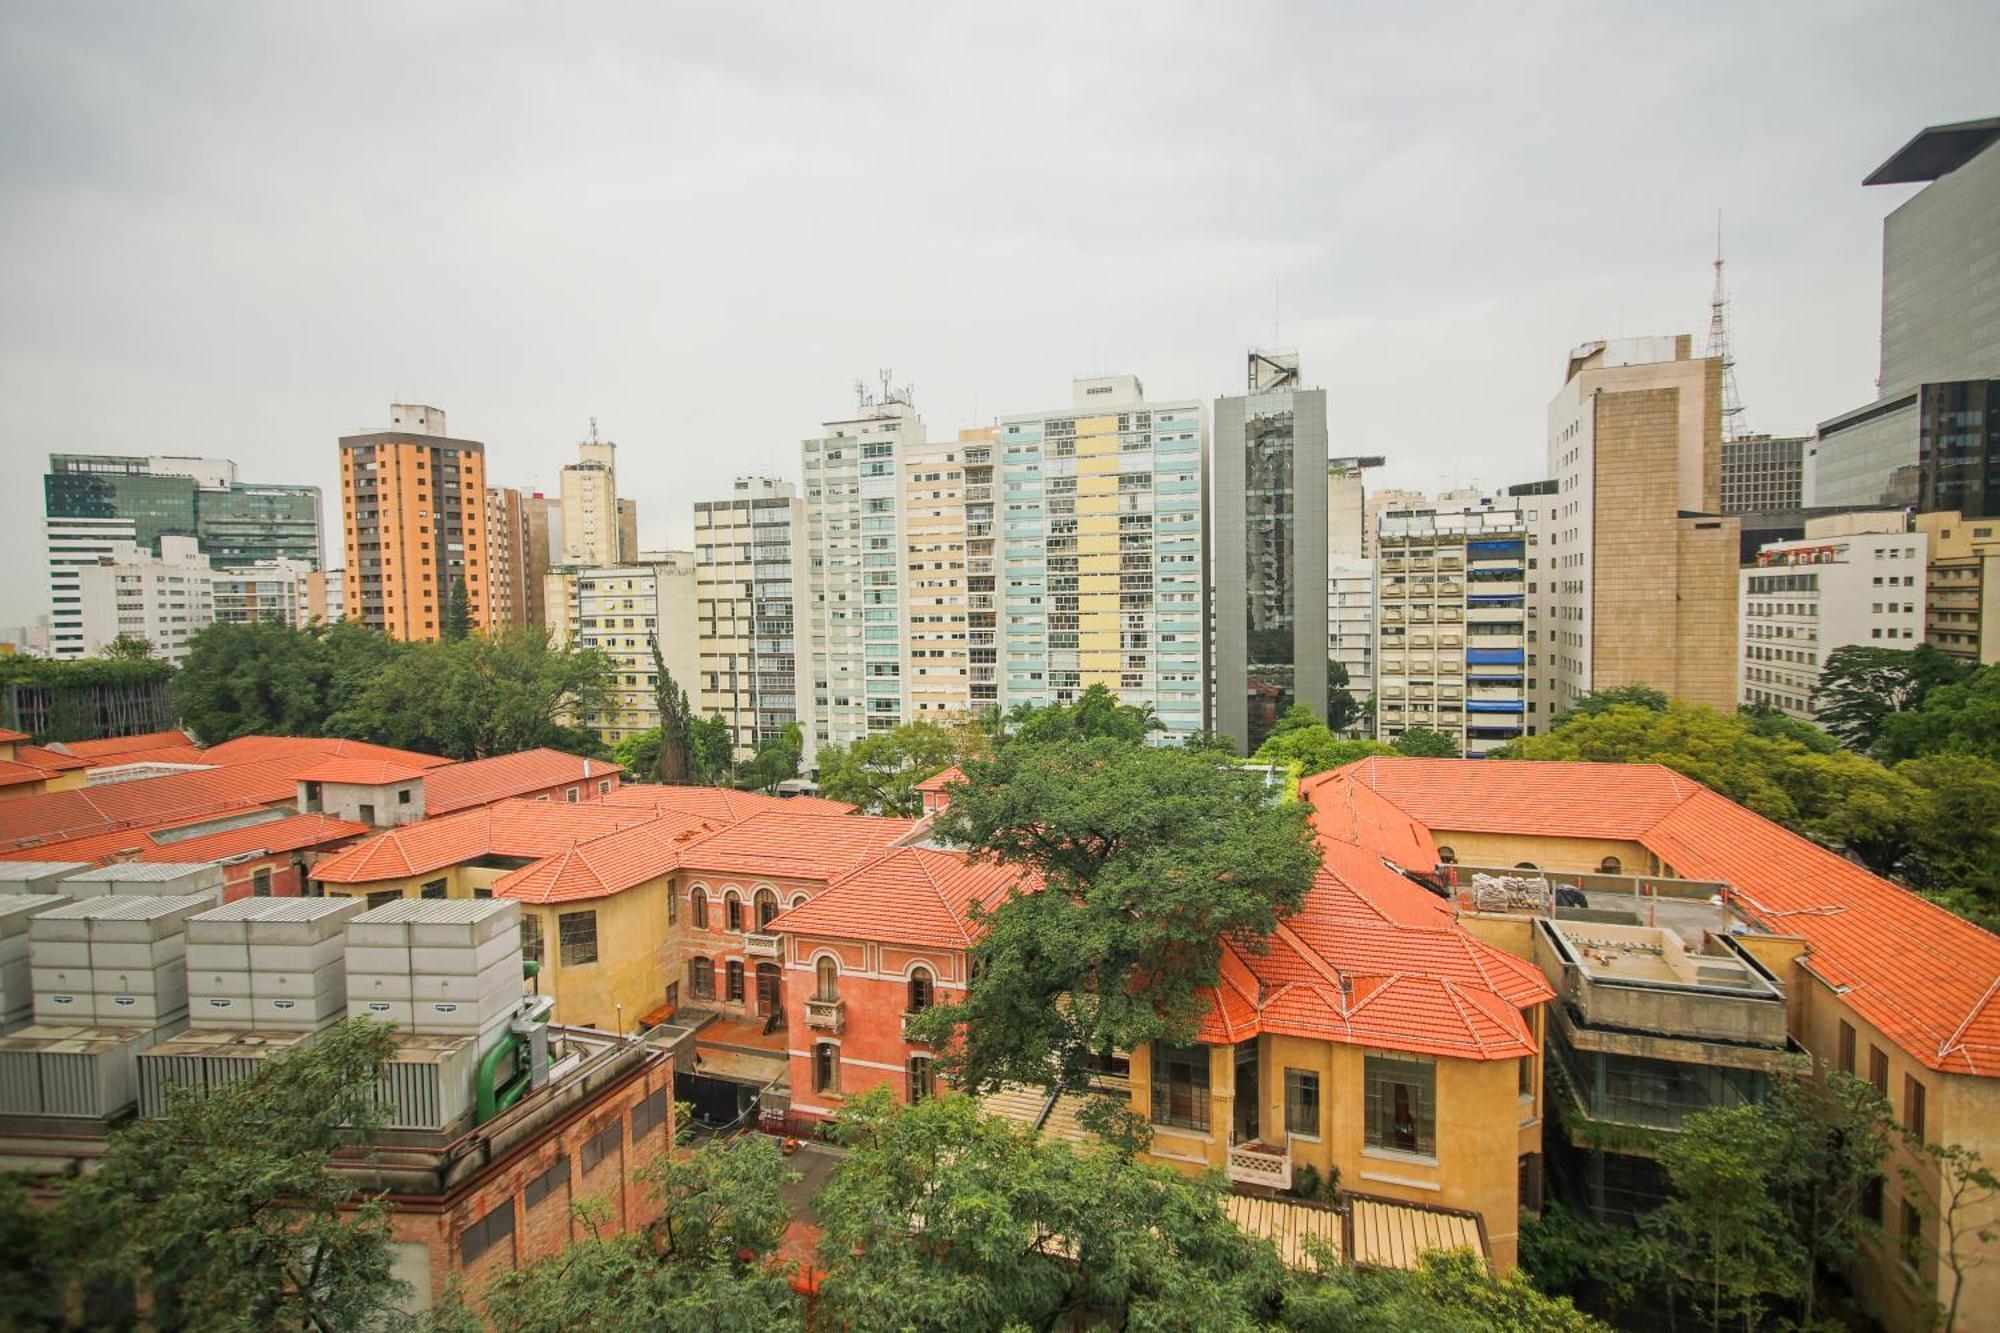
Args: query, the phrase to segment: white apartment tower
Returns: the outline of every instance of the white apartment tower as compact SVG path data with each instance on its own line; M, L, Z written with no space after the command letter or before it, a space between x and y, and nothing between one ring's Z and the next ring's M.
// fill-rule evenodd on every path
M214 621L213 573L208 557L199 551L194 537L165 536L160 539L161 552L157 557L129 542L78 572L79 619L84 654L97 654L122 634L147 640L155 658L177 664L185 659L188 638Z
M795 602L806 590L805 504L793 483L771 477L737 477L730 498L694 504L697 648L696 675L688 687L702 713L722 716L729 726L737 755L747 758L762 741L775 739L789 723L801 722L809 758L814 739L807 708L811 692L800 679Z
M637 563L570 567L547 574L544 586L553 635L560 641L600 649L613 660L609 710L603 717L585 718L611 744L660 724L657 697L658 678L652 648L656 638L667 669L697 708L696 562L692 551L644 553Z
M903 452L904 604L906 629L901 677L907 718L938 722L946 717L971 711L968 617L966 478L968 449L978 447L990 452L990 432L967 432L973 438L907 444ZM990 609L992 595L989 589L984 600Z
M863 393L854 417L825 422L820 436L802 441L808 586L802 640L808 650L807 675L811 683L809 747L850 743L872 731L891 730L903 721L903 545L899 509L904 452L925 442L924 424L904 392L884 392L879 399Z

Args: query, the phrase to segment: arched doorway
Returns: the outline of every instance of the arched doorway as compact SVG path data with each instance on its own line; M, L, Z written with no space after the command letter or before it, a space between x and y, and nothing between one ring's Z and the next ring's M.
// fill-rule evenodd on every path
M756 965L756 999L758 1016L775 1017L777 1027L783 1027L784 1020L780 969L776 963L761 962Z

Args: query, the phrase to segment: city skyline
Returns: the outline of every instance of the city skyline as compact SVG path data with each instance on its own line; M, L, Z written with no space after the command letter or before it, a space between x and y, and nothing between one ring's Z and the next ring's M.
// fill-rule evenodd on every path
M1 63L15 113L0 147L1 299L17 316L0 335L1 554L23 565L38 555L37 480L51 451L236 457L247 480L337 486L332 438L373 423L384 401L437 402L488 449L495 482L552 495L593 414L622 445L619 474L650 546L689 544L693 499L723 496L737 473L797 477L797 444L851 404L851 383L889 365L941 439L1035 407L1070 376L1132 372L1163 400L1236 393L1243 347L1295 347L1328 395L1332 451L1386 455L1376 486L1497 486L1537 476L1552 364L1587 339L1700 330L1717 207L1722 210L1747 427L1791 435L1873 396L1882 217L1915 187L1861 188L1860 178L1920 127L1984 114L1974 71L1997 21L1967 5L1900 22L1894 5L1755 15L1464 14L1448 51L1418 36L1433 16L1306 16L1204 36L1191 10L1148 10L1145 25L1064 13L1068 44L1028 44L1037 23L913 14L864 42L811 16L775 31L742 14L530 30L423 6L361 26L310 13L207 16L165 5L118 16L18 9ZM1170 199L1127 230L1103 212L1047 200ZM1412 440L1400 402L1414 392L1452 429ZM45 592L17 585L0 597L0 622L32 621ZM419 87L381 50L429 52ZM1551 80L1578 110L1559 125L1547 113ZM927 196L983 199L974 209L907 208ZM1156 71L1201 69L1202 99ZM1629 61L1672 74L1634 90ZM858 50L838 70L819 55L833 41Z

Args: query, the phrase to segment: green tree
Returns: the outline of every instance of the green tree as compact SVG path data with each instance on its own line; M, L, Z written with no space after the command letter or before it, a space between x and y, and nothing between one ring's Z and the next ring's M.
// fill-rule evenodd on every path
M1941 753L1903 761L1895 766L1895 774L1913 783L1919 795L1913 813L1914 832L1906 872L1913 884L1951 908L1994 930L2000 923L2000 765L1971 754Z
M923 720L906 723L888 731L874 732L846 746L832 745L819 752L819 786L825 798L852 803L866 813L912 817L922 814L922 795L915 790L918 783L952 766L961 757L961 738L956 732L938 723Z
M1797 1296L1802 1263L1782 1194L1786 1136L1773 1117L1755 1103L1707 1110L1687 1117L1682 1132L1666 1140L1659 1153L1673 1190L1669 1200L1646 1218L1646 1225L1665 1241L1675 1282L1716 1331L1733 1322L1746 1330L1760 1327L1773 1302L1790 1302Z
M1827 655L1812 702L1812 711L1823 727L1851 749L1865 753L1875 748L1891 715L1917 710L1934 687L1962 680L1970 672L1967 667L1925 643L1910 651L1857 644L1840 646Z
M444 639L452 641L463 640L472 632L468 585L463 574L454 577L450 589L441 631Z
M728 722L718 713L691 721L689 739L691 775L701 785L718 786L731 785L735 767L733 739Z
M1328 658L1326 714L1325 721L1329 729L1337 733L1352 730L1361 719L1362 706L1352 693L1350 675L1345 665L1336 659Z
M247 623L217 622L192 634L184 664L174 674L171 687L174 704L184 723L206 743L215 744L244 735L326 735L332 716L350 707L393 660L414 649L350 621L295 630L270 619Z
M1780 1078L1764 1108L1766 1117L1779 1128L1782 1144L1779 1178L1789 1204L1799 1270L1793 1286L1799 1297L1801 1327L1814 1328L1818 1312L1818 1276L1823 1268L1841 1266L1857 1257L1863 1239L1877 1230L1866 1214L1867 1200L1888 1151L1894 1126L1887 1102L1868 1082L1835 1071L1822 1083L1802 1074Z
M101 655L106 659L137 661L150 659L153 654L153 643L142 636L121 631L103 649Z
M1392 753L1391 747L1376 741L1343 739L1302 705L1294 705L1282 717L1253 757L1257 762L1297 767L1298 774L1302 777L1336 768L1372 754Z
M591 755L602 747L596 733L576 725L574 719L601 715L609 708L612 662L597 648L555 648L544 628L514 628L499 634L411 645L394 655L353 700L327 720L327 732L463 760L545 746Z
M739 777L745 789L770 792L781 783L797 777L803 757L803 729L798 722L787 723L778 735L764 739Z
M1203 753L1233 759L1237 753L1237 746L1228 736L1212 731L1203 730L1189 733L1182 742L1182 748L1191 752Z
M1085 689L1072 705L1043 705L1019 704L1007 714L1004 725L1005 741L1041 744L1058 741L1106 738L1141 744L1152 734L1165 729L1150 705L1138 706L1124 704L1103 684L1094 684Z
M1840 748L1839 740L1818 727L1764 704L1740 706L1736 715L1745 722L1752 734L1769 739L1794 741L1808 750L1818 753L1827 753Z
M1343 1268L1336 1255L1324 1255L1317 1270L1289 1274L1283 1289L1279 1327L1313 1333L1608 1333L1604 1326L1563 1299L1538 1290L1522 1272L1496 1280L1479 1257L1467 1250L1423 1253L1415 1270Z
M688 784L693 776L692 734L693 714L685 690L678 685L665 663L657 636L652 636L649 642L655 673L656 708L660 721L660 745L656 773L658 781L668 784Z
M53 1211L35 1206L21 1180L0 1174L0 1328L21 1330L56 1329L66 1327L65 1310L75 1239L64 1234L60 1217Z
M1452 737L1438 730L1421 726L1413 726L1406 729L1390 743L1390 748L1400 755L1417 757L1456 758L1460 756L1459 746Z
M1132 1159L1101 1143L1074 1149L1000 1117L982 1115L972 1098L952 1093L899 1109L879 1087L848 1101L839 1131L847 1153L813 1203L822 1233L821 1313L835 1327L946 1331L1095 1325L1170 1330L1259 1329L1281 1278L1274 1251L1238 1230L1221 1208L1226 1187L1213 1175L1195 1180Z
M1894 713L1884 719L1874 753L1886 763L1942 753L1970 754L2000 763L2000 666L1984 666L1964 678L1931 687L1916 709Z
M249 1079L202 1095L177 1095L162 1118L136 1120L112 1136L100 1167L70 1186L61 1206L70 1234L86 1239L78 1275L127 1283L146 1300L154 1327L258 1331L275 1328L360 1329L384 1318L401 1287L391 1276L388 1216L380 1200L350 1208L353 1186L332 1169L333 1153L378 1126L382 1112L374 1091L380 1066L394 1047L390 1028L357 1019L330 1029L309 1046L260 1067Z
M918 1020L942 1050L963 1019L961 1038L947 1057L970 1088L984 1091L1009 1081L1079 1089L1092 1060L1155 1038L1189 1040L1201 1013L1198 988L1216 983L1224 938L1254 950L1300 904L1318 865L1302 804L1276 800L1256 775L1195 752L1103 738L1039 744L1010 740L989 757L966 762L966 780L937 824L937 837L1021 869L1044 887L1011 897L983 918L981 941L973 948L980 976L960 1007L938 1006Z
M1945 1333L1955 1333L1965 1280L1971 1272L1991 1260L1996 1242L2000 1242L2000 1175L1974 1150L1958 1145L1923 1141L1918 1135L1906 1136L1907 1146L1924 1161L1925 1169L1898 1168L1908 1193L1930 1205L1918 1210L1934 1222L1930 1235L1921 1233L1910 1242L1912 1266L1919 1266L1926 1253L1952 1275L1951 1296L1936 1313Z
M642 1234L589 1238L550 1258L498 1277L484 1295L491 1326L521 1333L646 1333L659 1329L701 1329L727 1333L755 1333L775 1329L804 1329L803 1314L776 1253L792 1212L782 1192L798 1179L768 1136L750 1134L662 1156L638 1173L640 1182L660 1207L660 1216Z
M1661 691L1648 685L1627 685L1591 691L1569 708L1555 713L1551 719L1551 728L1558 728L1580 717L1591 717L1615 707L1634 707L1657 712L1665 711L1669 706L1669 698Z

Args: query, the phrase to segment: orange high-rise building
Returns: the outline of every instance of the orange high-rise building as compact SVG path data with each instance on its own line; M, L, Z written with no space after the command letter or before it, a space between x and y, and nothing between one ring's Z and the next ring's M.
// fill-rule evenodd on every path
M492 603L486 535L486 483L482 443L447 437L444 412L433 406L392 404L389 428L343 437L339 440L345 557L345 597L348 616L401 640L431 640L441 636L455 579L465 579L471 627L482 630L492 625Z

